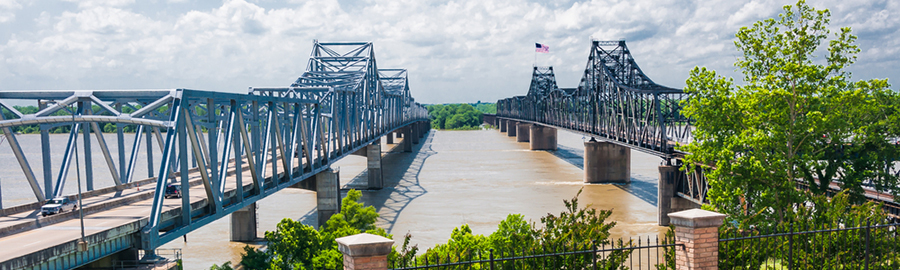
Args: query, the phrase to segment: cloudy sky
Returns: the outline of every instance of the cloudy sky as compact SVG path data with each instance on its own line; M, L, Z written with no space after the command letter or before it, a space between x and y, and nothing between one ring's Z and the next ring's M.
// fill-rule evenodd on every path
M437 103L491 101L527 92L532 65L553 65L560 87L576 87L586 64L591 38L603 40L625 39L640 66L656 83L682 88L689 70L695 66L705 66L733 76L737 53L733 45L735 31L760 19L776 16L789 1L775 0L751 1L717 0L545 1L477 0L438 1L424 0L328 0L306 1L238 0L206 1L162 0L0 0L0 90L23 89L119 89L184 88L237 92L252 86L287 86L305 70L313 41L373 41L379 68L408 68L413 96L421 103ZM900 1L888 0L845 1L841 0L810 1L812 6L832 10L832 27L851 26L862 51L852 70L855 79L898 77L900 69ZM534 42L550 45L550 54L534 54Z

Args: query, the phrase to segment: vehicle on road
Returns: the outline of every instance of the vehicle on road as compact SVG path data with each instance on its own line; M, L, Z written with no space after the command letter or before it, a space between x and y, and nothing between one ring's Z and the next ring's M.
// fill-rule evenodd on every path
M181 186L180 184L169 184L166 188L164 197L167 198L173 197L176 198L180 198L182 197Z
M41 215L46 216L64 212L69 211L74 211L78 208L76 202L72 201L65 197L58 197L49 201L41 207Z

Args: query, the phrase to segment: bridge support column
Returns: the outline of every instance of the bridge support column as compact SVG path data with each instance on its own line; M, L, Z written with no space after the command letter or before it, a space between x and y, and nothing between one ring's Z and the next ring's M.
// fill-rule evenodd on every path
M317 210L318 226L320 227L325 224L328 219L334 214L338 213L340 209L340 201L341 199L339 185L339 169L327 169L315 175L317 198Z
M499 119L499 131L502 132L507 132L507 126L509 121L504 119Z
M412 150L412 136L412 129L411 124L407 126L402 128L403 140L402 142L403 146L403 151L406 152L411 152Z
M387 145L388 144L394 144L393 137L394 137L393 132L390 132L385 135Z
M534 124L526 123L518 123L516 126L517 132L516 136L517 142L530 142L530 130L533 125Z
M670 222L670 217L667 215L672 212L672 202L675 198L675 194L674 190L676 179L681 175L679 170L681 166L674 166L664 165L658 167L659 171L658 192L658 226L668 226Z
M557 129L539 125L535 124L530 127L529 135L530 149L533 150L542 150L553 151L557 150Z
M592 138L591 141L585 142L584 165L585 183L630 183L630 172L631 150L627 147L603 141L599 142Z
M368 170L367 174L368 178L368 189L382 189L384 185L383 183L382 164L381 146L380 139L373 142L373 144L366 147L367 164Z
M403 128L401 128L401 129L395 132L396 134L396 136L397 138L401 138L405 137L403 135Z
M419 122L414 122L410 127L409 137L407 138L410 138L412 143L415 144L419 144L420 140L420 131L419 133L421 123Z
M509 137L513 137L517 136L517 125L518 123L510 120L509 122L508 120L507 135Z
M247 242L256 240L257 236L257 203L253 203L245 207L232 213L231 216L231 223L230 240L236 242Z

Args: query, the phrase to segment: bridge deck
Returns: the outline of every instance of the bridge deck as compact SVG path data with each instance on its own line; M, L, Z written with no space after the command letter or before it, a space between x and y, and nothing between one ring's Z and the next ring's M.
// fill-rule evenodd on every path
M14 265L30 265L21 263L29 261L28 257L77 241L81 236L80 231L81 227L77 211L40 218L39 210L0 217L0 247L19 247L0 249L0 269L16 269ZM84 199L83 203L85 208L84 225L86 236L100 234L112 229L129 226L137 222L141 226L132 226L138 229L146 225L152 206L155 181L148 185L125 189L119 192L115 192ZM206 204L206 195L199 172L193 171L189 174L191 185L189 197L194 210L200 211ZM181 199L166 199L162 212L177 215L181 212ZM232 160L229 167L226 187L223 196L233 196L235 188L234 164ZM252 176L244 157L242 174L244 190L252 188ZM305 159L295 157L294 164L305 164ZM273 170L268 169L263 179L271 179ZM276 162L279 173L284 173L282 163ZM403 139L398 138L396 144L400 145Z

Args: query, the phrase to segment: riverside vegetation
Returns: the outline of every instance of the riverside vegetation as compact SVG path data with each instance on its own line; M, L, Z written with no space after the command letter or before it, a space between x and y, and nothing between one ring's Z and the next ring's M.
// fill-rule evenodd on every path
M499 223L497 230L488 236L474 234L467 224L454 229L447 243L434 246L421 253L419 247L408 245L412 236L407 234L404 239L404 244L398 249L393 247L387 259L395 266L409 265L415 261L423 262L430 258L439 258L456 261L487 259L491 251L499 255L517 252L562 249L569 247L590 248L592 244L623 247L631 244L620 240L616 242L609 239L609 231L617 222L607 220L612 210L598 210L585 206L580 206L578 200L581 190L570 200L564 200L565 210L557 215L548 214L540 219L540 224L526 221L521 214L511 214ZM319 230L288 218L278 223L276 231L266 231L267 248L263 250L245 246L240 265L246 269L343 269L343 258L334 239L365 232L391 238L392 236L374 225L378 215L373 206L365 206L359 202L361 191L351 190L342 201L341 212L331 217ZM597 262L604 269L616 269L626 261L630 251L617 251ZM571 259L563 262L568 269L578 269L592 263L588 260ZM233 269L230 261L220 265L212 265L211 270Z
M493 103L481 103L480 101L473 106L472 104L444 104L430 105L426 106L430 117L432 120L432 129L461 130L476 130L481 129L482 119L483 114L496 114L496 105Z

